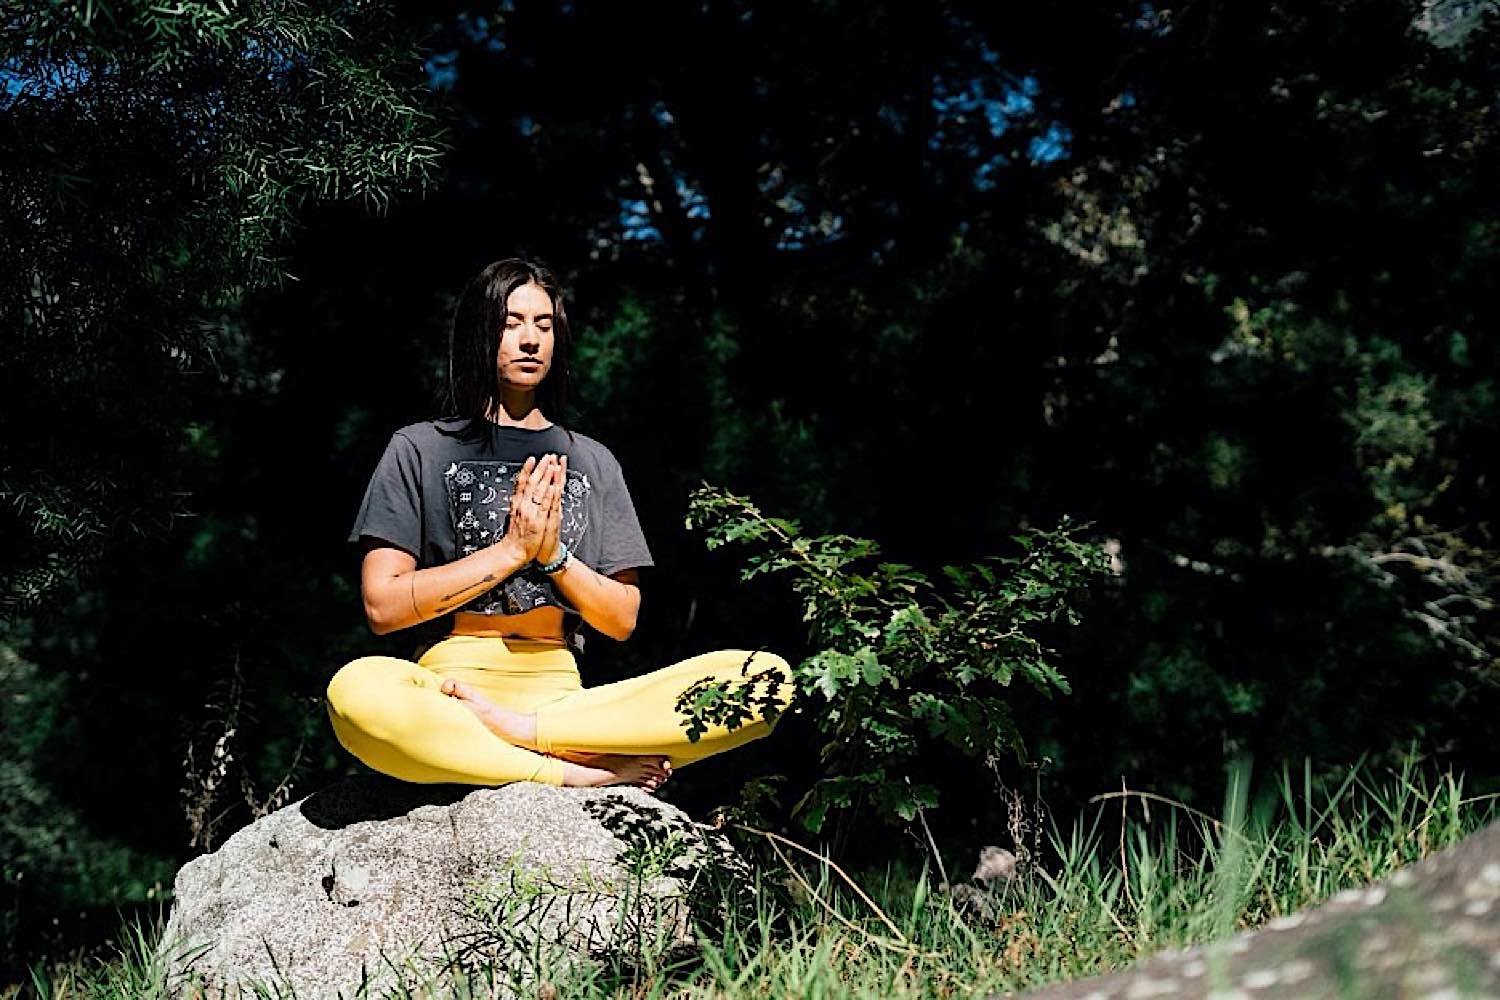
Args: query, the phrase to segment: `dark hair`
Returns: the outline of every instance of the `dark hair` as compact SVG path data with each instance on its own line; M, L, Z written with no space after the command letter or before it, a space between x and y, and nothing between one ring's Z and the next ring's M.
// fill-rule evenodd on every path
M537 404L552 422L562 425L568 392L571 339L563 292L554 273L538 261L513 256L488 264L467 284L456 309L450 330L448 377L444 407L449 419L470 418L462 436L488 436L488 414L499 407L499 378L496 365L500 338L506 319L506 305L512 291L534 281L547 294L552 302L554 347L549 372L537 390Z

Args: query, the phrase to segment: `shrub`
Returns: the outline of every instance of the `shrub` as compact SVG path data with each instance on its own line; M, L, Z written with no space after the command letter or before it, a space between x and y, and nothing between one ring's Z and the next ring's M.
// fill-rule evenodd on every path
M912 819L919 808L937 804L937 788L908 778L909 765L924 749L943 744L979 761L1021 744L1005 699L1005 689L1017 678L1046 694L1070 690L1041 634L1049 624L1079 622L1072 604L1093 577L1108 573L1109 558L1102 546L1078 537L1085 528L1065 516L1055 529L1027 528L1012 536L1022 552L1015 556L992 556L970 564L943 566L940 584L908 564L880 561L876 542L840 534L807 537L796 521L764 515L750 500L706 484L691 495L687 526L704 529L710 550L733 542L754 546L740 577L780 574L802 601L813 652L793 668L802 707L813 715L820 738L821 776L793 810L811 831L820 829L829 811L865 804L883 819ZM690 690L679 705L692 738L711 722L735 727L752 718L774 718L776 704L756 699L755 687L705 683Z

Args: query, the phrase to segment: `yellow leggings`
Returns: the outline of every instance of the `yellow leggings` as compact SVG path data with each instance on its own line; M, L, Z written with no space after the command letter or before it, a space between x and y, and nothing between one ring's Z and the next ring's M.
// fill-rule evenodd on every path
M327 706L334 732L346 750L375 770L410 782L494 785L523 780L562 784L564 763L548 751L665 756L677 768L766 735L774 725L755 718L733 730L714 724L691 743L677 705L679 696L700 679L729 683L736 692L751 684L756 705L771 701L784 710L794 689L786 660L772 653L725 650L707 653L635 678L585 690L573 656L562 641L454 635L435 643L415 661L386 656L362 656L339 669L327 687ZM535 717L538 752L510 744L489 730L463 703L439 690L445 677L469 684L500 706Z

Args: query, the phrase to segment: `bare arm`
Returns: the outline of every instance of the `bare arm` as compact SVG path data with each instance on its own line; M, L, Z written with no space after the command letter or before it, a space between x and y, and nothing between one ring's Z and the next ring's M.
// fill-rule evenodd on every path
M541 462L528 458L518 473L505 535L497 542L450 563L417 571L415 557L400 548L378 544L366 550L361 569L361 587L367 622L375 634L386 634L449 613L531 563L549 527L545 512L559 507L563 479L557 473L555 457L549 456Z
M374 633L383 635L444 615L491 588L524 567L530 560L518 546L503 540L450 563L417 571L415 558L403 550L383 545L372 545L365 553L361 568L361 589L367 622Z
M620 641L627 639L634 632L641 600L637 571L630 567L605 577L570 554L561 568L550 575L554 588L576 608L584 621L603 634ZM567 456L562 456L547 469L557 490L550 495L554 501L545 509L545 525L535 558L544 565L552 562L560 550L561 508L562 485L566 482Z
M627 568L609 576L601 575L570 554L563 568L550 576L554 587L578 610L584 621L603 634L620 641L627 639L635 630L641 599L638 570Z

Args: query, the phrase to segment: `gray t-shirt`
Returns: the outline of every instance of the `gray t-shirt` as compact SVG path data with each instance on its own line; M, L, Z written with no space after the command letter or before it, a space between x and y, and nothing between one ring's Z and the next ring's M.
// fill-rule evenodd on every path
M629 568L654 566L618 461L603 444L585 435L553 425L538 431L482 422L468 440L461 434L469 420L422 421L394 432L369 483L348 540L353 543L368 535L414 555L419 569L451 562L499 540L505 534L514 480L526 458L550 453L568 456L567 480L562 499L561 539L576 558L604 576ZM549 578L533 564L455 610L481 614L517 614L545 604L578 614L555 590Z

